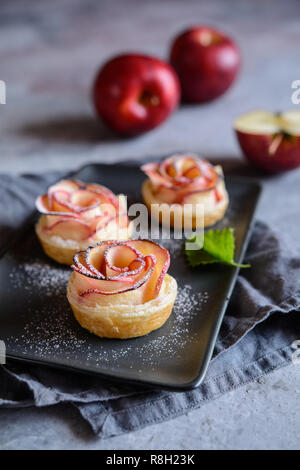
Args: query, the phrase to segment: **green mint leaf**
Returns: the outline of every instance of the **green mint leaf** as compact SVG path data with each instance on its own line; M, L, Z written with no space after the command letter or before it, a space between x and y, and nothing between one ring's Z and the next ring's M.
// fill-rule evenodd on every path
M208 264L220 262L237 267L250 267L250 265L239 264L234 261L235 241L233 228L227 228L223 230L209 230L204 233L204 243L202 248L200 248L200 237L195 236L188 240L188 243L198 243L200 249L192 250L187 249L187 243L185 249L185 253L189 264L193 267L203 264Z

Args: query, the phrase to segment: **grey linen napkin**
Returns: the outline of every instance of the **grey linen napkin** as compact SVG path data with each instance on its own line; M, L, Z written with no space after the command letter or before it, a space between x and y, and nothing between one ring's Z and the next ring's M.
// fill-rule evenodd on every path
M12 363L0 367L0 407L45 406L61 403L71 403L78 409L81 415L91 426L94 432L103 437L107 437L134 430L178 416L228 391L251 381L289 363L293 352L291 345L294 340L300 339L299 303L300 299L299 279L300 257L299 228L300 216L299 200L300 170L278 177L264 179L265 188L258 215L261 220L256 223L246 255L246 261L252 264L252 269L241 271L224 319L213 357L205 381L195 390L180 393L141 389L107 383L100 379L75 373L50 369L38 366ZM2 247L9 241L17 229L30 215L36 195L45 191L48 185L63 175L55 172L45 175L28 175L15 177L0 174L0 238Z

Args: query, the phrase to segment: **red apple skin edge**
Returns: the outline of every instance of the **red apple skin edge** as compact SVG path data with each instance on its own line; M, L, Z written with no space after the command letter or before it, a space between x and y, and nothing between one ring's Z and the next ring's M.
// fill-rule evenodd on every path
M97 112L107 126L120 135L127 136L137 135L150 130L160 125L178 106L180 99L180 86L178 78L170 65L165 62L155 58L137 54L127 54L118 56L110 60L101 68L96 77L93 89L93 99Z
M178 75L180 80L183 100L187 102L200 103L210 101L222 95L233 83L238 73L241 62L241 56L239 50L234 41L221 32L206 26L199 26L187 30L178 36L171 46L170 61Z
M274 153L270 153L269 149L273 141L273 137L269 135L254 134L250 134L236 130L236 135L241 148L244 154L249 161L258 168L269 173L276 173L291 170L300 166L300 136L294 136L289 140L284 139L279 145Z

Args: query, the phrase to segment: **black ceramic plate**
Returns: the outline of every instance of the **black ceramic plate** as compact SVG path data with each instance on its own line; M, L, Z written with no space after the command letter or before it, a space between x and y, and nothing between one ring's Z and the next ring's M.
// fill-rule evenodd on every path
M81 328L74 318L65 296L70 269L59 265L47 258L42 252L32 226L21 234L19 240L10 247L0 261L0 289L1 301L0 324L0 338L5 341L8 358L32 362L90 373L111 379L169 389L183 390L192 388L200 384L204 377L212 354L224 313L236 279L238 270L230 266L214 265L193 269L188 266L182 253L182 241L160 240L161 244L170 250L171 258L170 274L177 279L179 291L176 303L172 314L164 326L144 337L128 340L118 340L100 339ZM227 177L226 182L230 197L230 206L224 219L216 226L220 228L229 226L235 228L236 246L236 259L241 263L250 234L260 189L256 182ZM117 193L122 192L128 195L129 203L141 201L140 188L144 176L135 165L87 165L74 175L78 179L104 184Z

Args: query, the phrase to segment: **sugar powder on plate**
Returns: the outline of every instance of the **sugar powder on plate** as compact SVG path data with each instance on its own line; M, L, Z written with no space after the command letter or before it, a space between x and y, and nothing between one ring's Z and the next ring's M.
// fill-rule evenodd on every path
M122 359L134 352L136 357L141 365L153 367L165 357L177 357L186 345L196 341L196 337L190 334L190 324L201 311L202 306L207 300L209 295L205 292L193 292L190 285L179 286L177 298L170 318L166 327L144 337L143 341L138 339L112 342L108 345L107 340L103 340L93 337L79 326L74 318L66 297L67 284L70 274L70 268L56 265L38 258L29 259L27 256L10 274L11 284L14 289L27 289L29 299L27 308L30 312L31 318L25 325L22 337L7 339L21 352L49 359L71 359L83 362L81 357L85 356L85 363L89 363L103 367L119 367ZM181 243L175 243L172 239L174 250L181 250ZM40 299L43 295L45 299L44 305L40 307ZM132 368L137 365L128 365ZM164 239L161 244L166 244ZM162 333L167 330L167 334Z

